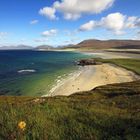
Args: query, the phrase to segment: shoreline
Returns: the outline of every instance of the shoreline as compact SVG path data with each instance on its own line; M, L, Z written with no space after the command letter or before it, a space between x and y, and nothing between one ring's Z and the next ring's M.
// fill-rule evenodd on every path
M140 55L135 53L125 52L121 51L123 52L119 51L121 52L118 52L107 50L95 50L90 52L86 51L78 51L81 53L87 55L96 55L96 57L105 59L109 59L124 58L125 59L130 58L134 59L135 58L140 58Z
M56 95L53 95L55 90L61 86L69 79L69 80L74 78L74 79L80 75L80 72L81 74L83 70L82 67L78 66L80 67L76 69L69 73L65 74L61 76L58 76L56 80L55 81L55 82L52 87L49 91L49 94L43 95L41 96L43 97L47 97L54 96Z
M79 52L86 55L93 56L94 56L95 54L96 58L109 59L122 58L131 58L131 57L119 54L115 53L104 52L102 51L99 51L95 52Z
M61 95L68 96L77 92L89 91L99 86L110 84L121 83L134 81L140 79L140 77L133 72L118 66L112 64L104 63L106 64L98 65L92 65L81 67L76 71L75 72L70 74L64 79L63 79L56 83L56 85L51 89L49 94L47 95L42 96L42 97L53 96Z

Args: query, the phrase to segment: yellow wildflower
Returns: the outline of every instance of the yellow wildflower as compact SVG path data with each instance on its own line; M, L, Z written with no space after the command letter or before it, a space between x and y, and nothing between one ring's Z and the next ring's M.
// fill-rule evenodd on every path
M22 130L25 130L26 124L24 121L20 121L18 124L18 128Z

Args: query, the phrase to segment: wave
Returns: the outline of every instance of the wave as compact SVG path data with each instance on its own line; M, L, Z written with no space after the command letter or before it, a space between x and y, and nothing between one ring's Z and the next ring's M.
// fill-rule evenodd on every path
M35 73L37 71L33 69L25 69L17 71L19 73Z

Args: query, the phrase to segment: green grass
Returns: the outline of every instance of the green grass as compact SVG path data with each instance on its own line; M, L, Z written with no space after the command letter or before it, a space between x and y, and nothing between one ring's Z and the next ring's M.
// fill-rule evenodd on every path
M140 80L138 81L120 84L115 84L98 87L92 91L86 92L77 93L72 95L68 97L60 96L51 98L23 97L12 97L0 96L0 140L59 140L140 140ZM125 64L126 60L121 60L116 59L114 60L103 60L101 61L112 62L132 70L139 73L139 60L132 60ZM18 123L21 121L25 121L26 127L24 131L18 128Z
M140 59L96 59L105 63L112 63L125 68L134 72L138 74L140 74Z

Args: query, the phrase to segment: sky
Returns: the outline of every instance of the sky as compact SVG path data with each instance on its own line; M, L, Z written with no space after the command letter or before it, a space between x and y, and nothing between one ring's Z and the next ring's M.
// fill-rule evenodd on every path
M16 45L23 44L33 46L43 45L43 44L55 46L80 43L79 42L86 39L99 39L103 40L114 39L140 39L140 0L1 0L0 3L0 46L9 45Z

